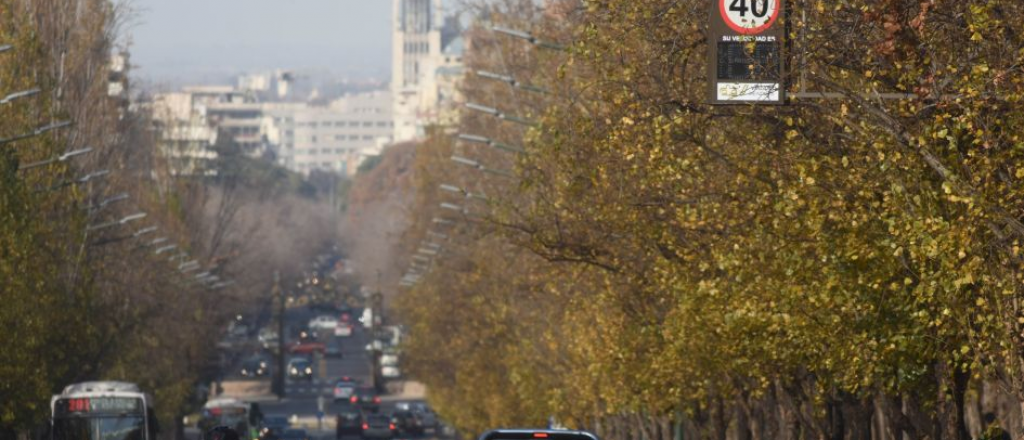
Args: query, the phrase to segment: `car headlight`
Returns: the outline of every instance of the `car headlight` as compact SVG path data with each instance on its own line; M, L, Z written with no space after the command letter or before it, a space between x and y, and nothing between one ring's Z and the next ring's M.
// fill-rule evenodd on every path
M312 369L309 367L308 366L305 370L306 373L308 374L312 374Z
M248 373L249 372L245 369L242 369L241 372L242 375L247 375Z
M293 374L297 374L298 372L298 370L294 367L292 367L290 371Z

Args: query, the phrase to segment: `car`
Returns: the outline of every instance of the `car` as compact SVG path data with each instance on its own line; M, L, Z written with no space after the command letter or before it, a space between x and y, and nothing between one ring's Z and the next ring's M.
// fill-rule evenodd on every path
M409 435L420 436L424 434L425 428L422 416L417 412L406 410L404 411L400 410L394 412L392 415L392 421L396 426L400 433Z
M391 352L382 353L380 360L381 376L386 379L396 379L401 377L401 371L398 364L399 362L399 356L395 353Z
M291 425L285 416L265 416L262 422L258 438L261 440L278 440L283 432L285 430Z
M366 416L362 424L361 437L365 439L382 439L389 440L394 438L397 433L397 428L388 415L373 414Z
M264 358L260 356L253 356L243 361L240 370L240 374L245 377L262 377L269 374L269 362Z
M306 342L300 341L292 342L288 347L288 351L293 354L299 354L310 355L315 353L324 354L326 351L326 345L321 342L310 341Z
M377 393L376 390L371 387L358 387L349 398L350 403L367 412L376 413L380 407L381 399Z
M420 415L425 429L432 429L436 430L439 426L438 420L436 415L430 407L425 402L417 401L412 401L410 402L397 402L395 406L397 410L411 411Z
M354 326L351 324L342 322L338 324L333 330L336 337L350 337L353 333Z
M302 429L285 429L280 436L278 440L310 440L308 433Z
M257 338L263 348L266 349L277 346L279 338L278 337L278 333L274 330L268 327L263 327L258 333Z
M309 321L308 326L311 329L322 329L327 330L336 328L339 324L337 319L335 317L327 315L321 315Z
M362 429L363 417L361 412L357 406L344 406L339 409L336 418L336 437L339 439L346 435L358 435L362 433Z
M358 382L351 378L346 376L337 380L333 389L333 396L335 400L349 400L355 392L358 386Z
M309 381L312 381L313 375L312 363L306 358L293 358L288 362L287 369L288 377L295 379L301 379Z
M319 336L319 332L315 329L310 328L299 328L297 332L297 336L299 341L305 342L310 341L314 341L318 340Z

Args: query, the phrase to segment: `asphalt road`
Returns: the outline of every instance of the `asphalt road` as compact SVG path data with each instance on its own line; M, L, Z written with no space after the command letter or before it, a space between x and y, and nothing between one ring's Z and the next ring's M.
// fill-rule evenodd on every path
M251 400L259 402L261 410L266 416L281 416L307 423L314 421L321 410L324 416L324 430L309 429L310 437L318 439L334 439L334 431L326 426L334 417L341 405L349 405L345 402L336 405L333 401L333 386L339 377L348 376L367 386L372 385L371 357L365 348L370 341L369 331L356 322L351 336L321 338L325 342L333 338L340 344L341 357L313 357L313 381L286 379L285 396L279 399L274 396L253 396ZM232 353L226 357L222 374L225 381L243 381L262 380L269 384L273 375L269 374L262 378L247 378L240 375L242 361L261 351L253 338L246 341L238 341ZM297 338L297 332L319 313L306 308L286 309L285 318L285 339L288 343ZM394 409L396 396L383 396L380 413L391 413ZM197 437L199 432L192 427L189 432L191 438ZM276 360L267 354L273 368Z

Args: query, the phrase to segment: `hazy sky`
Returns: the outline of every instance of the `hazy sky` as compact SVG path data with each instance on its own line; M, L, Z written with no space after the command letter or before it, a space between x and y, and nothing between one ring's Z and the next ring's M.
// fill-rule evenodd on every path
M132 38L132 64L137 66L135 74L158 83L180 83L223 80L231 75L246 71L255 72L278 68L301 69L325 69L355 79L388 79L390 70L390 0L126 0L135 11L129 31Z

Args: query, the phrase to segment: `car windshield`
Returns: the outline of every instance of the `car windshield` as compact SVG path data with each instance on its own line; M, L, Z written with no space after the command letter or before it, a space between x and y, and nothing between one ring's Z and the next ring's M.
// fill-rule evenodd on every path
M53 440L146 440L144 419L140 416L124 416L120 417L61 418L55 419L53 425Z

